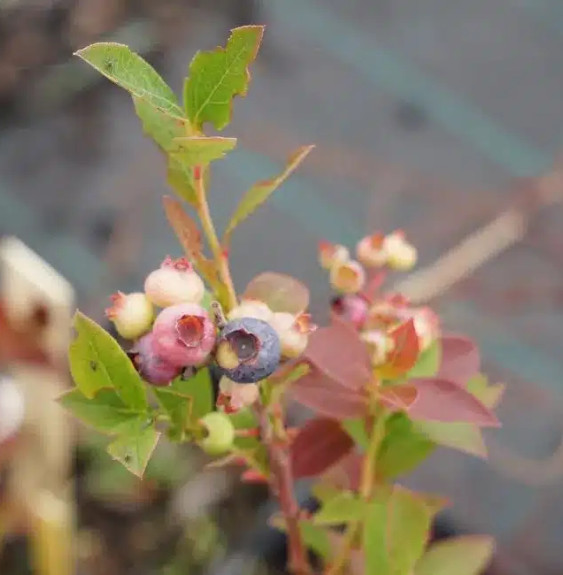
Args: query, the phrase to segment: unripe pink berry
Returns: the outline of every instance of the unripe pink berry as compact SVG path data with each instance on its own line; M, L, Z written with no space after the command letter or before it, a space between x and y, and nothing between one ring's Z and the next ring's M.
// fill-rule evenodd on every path
M152 305L144 293L139 292L128 294L117 292L111 296L112 306L106 309L106 316L113 322L118 333L125 339L136 339L150 330L154 315L154 310Z
M384 235L379 233L373 235L364 237L356 246L356 254L359 261L366 267L379 267L384 266L387 262L387 254L383 246L384 242Z
M324 240L319 242L318 249L319 264L325 269L329 270L336 264L346 262L349 258L349 251L345 246L338 244L333 244Z
M331 308L334 314L353 324L356 329L362 329L367 318L369 305L368 301L360 295L354 294L335 297L331 303Z
M383 248L387 255L387 265L394 270L403 271L408 271L416 264L417 258L417 251L415 247L407 241L402 231L397 231L386 236L383 242Z
M315 325L311 323L309 314L301 314L297 317L292 314L284 312L278 312L273 314L270 324L276 331L280 340L282 356L292 359L300 356L305 350L307 346L309 338L309 334L316 329Z
M167 385L174 379L180 375L182 371L182 367L170 364L158 355L155 349L153 332L150 332L137 341L129 354L137 370L143 379L149 383L156 386L163 386Z
M201 365L205 362L214 347L216 334L215 326L211 320L206 310L196 304L187 303L171 306L161 311L157 317L153 326L154 346L156 353L169 363L181 367Z
M184 303L200 303L205 293L205 287L203 282L187 259L183 258L175 260L167 257L158 269L150 273L146 278L144 287L146 295L156 306L163 307Z
M273 317L273 313L266 303L258 300L242 300L240 304L231 310L228 315L228 320L238 319L246 317L249 317L262 320L269 323Z
M365 286L366 277L365 270L358 261L351 260L341 263L337 263L331 268L330 277L331 286L338 292L350 294L358 293Z

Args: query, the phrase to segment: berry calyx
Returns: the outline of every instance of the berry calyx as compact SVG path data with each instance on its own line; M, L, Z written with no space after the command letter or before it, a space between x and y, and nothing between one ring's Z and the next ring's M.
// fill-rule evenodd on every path
M237 383L254 383L267 377L276 370L280 362L281 352L280 340L274 328L264 321L254 318L247 317L229 321L224 327L219 335L215 359L219 370L231 380Z
M202 301L205 291L204 283L186 258L173 259L167 256L158 269L153 271L146 278L144 287L146 295L154 305L164 308L173 305L184 303L194 303L198 304Z
M366 279L365 271L361 264L353 259L342 263L337 263L331 268L330 277L330 281L331 285L336 291L347 294L354 294L359 292L364 287Z
M206 310L196 304L187 303L171 306L161 311L157 317L153 326L154 348L157 354L168 363L179 367L196 366L203 364L209 356L215 344L215 327Z
M319 242L318 247L318 254L319 262L322 268L329 270L335 265L346 262L350 256L348 248L339 244L333 244L324 240Z
M164 386L169 385L171 381L180 375L182 371L181 367L169 363L159 356L155 350L154 341L154 337L152 333L148 333L138 340L128 354L138 372L145 381L150 384L156 386Z
M200 424L204 427L206 434L204 438L200 440L199 445L205 452L211 455L220 455L228 451L232 447L235 437L235 429L229 417L225 414L221 412L211 412L200 419Z
M135 339L141 336L150 330L154 315L154 310L152 304L144 293L137 292L128 294L117 292L111 296L112 306L106 309L106 316L115 326L116 330L120 336L126 339Z

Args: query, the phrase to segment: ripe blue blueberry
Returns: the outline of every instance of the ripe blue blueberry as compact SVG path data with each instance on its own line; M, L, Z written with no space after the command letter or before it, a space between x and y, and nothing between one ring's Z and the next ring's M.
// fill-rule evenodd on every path
M230 320L225 326L219 335L215 358L219 370L231 380L237 383L254 383L271 375L277 368L280 362L281 348L279 337L274 329L267 322L254 318L247 317Z

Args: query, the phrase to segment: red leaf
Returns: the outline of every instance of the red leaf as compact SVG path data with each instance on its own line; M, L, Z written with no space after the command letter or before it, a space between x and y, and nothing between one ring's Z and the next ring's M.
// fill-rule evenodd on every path
M419 353L419 342L413 319L412 318L393 330L389 334L393 341L394 347L390 353L386 363L377 370L382 379L395 379L409 371L416 363Z
M261 301L265 303L275 312L286 312L294 314L302 313L308 307L310 298L309 289L300 281L288 275L271 272L264 272L253 279L247 286L241 299L253 299Z
M480 356L479 351L475 343L468 338L456 334L444 335L441 340L442 350L442 363L439 370L438 377L452 381L464 386L469 380L472 377L478 373L480 369Z
M292 469L295 478L312 477L320 474L348 454L354 446L352 439L342 428L338 422L332 419L321 417L308 421L298 434L292 443L290 452Z
M354 390L342 386L329 378L317 369L312 368L310 372L298 380L289 390L294 400L321 414L341 420L365 415L368 410L368 397L362 389Z
M331 485L339 489L346 490L357 491L360 487L364 457L361 453L351 452L326 471L323 477Z
M371 379L369 354L367 347L355 331L348 323L335 318L332 326L318 329L310 336L308 346L304 353L304 358L338 384L349 389L359 389L365 386Z
M383 387L379 393L379 397L382 403L391 410L396 410L409 411L418 398L418 392L416 387L411 384L406 384L406 385Z
M499 427L500 423L494 413L490 410L473 395L452 381L437 378L435 379L416 379L409 382L418 389L418 398L409 411L409 416L415 420L426 420L446 422L459 422L472 423L482 427Z

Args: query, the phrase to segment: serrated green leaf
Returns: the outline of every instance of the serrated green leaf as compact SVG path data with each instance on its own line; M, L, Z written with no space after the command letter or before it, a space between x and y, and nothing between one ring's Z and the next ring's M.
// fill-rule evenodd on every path
M369 442L369 437L366 428L366 420L363 418L356 418L342 421L341 424L344 429L352 438L356 444L358 446L363 450L367 449Z
M74 53L109 79L135 96L144 99L151 105L181 117L183 113L172 90L150 64L124 44L103 42L92 44Z
M211 411L213 407L213 390L208 368L198 370L194 376L188 379L176 378L169 386L161 388L154 388L154 392L164 410L168 413L172 425L170 437L178 441L183 439L186 427L192 426L202 417Z
M107 446L107 451L110 456L124 465L130 472L139 477L142 477L160 436L160 433L156 431L151 421L146 418L139 417L120 430L120 435L111 443Z
M123 426L128 424L133 420L139 418L140 412L129 409L121 400L117 394L113 389L103 389L97 392L93 398L86 398L77 387L65 393L59 398L59 402L76 417L86 424L103 433L112 434L118 434Z
M237 142L237 138L211 137L180 137L174 139L169 153L185 167L192 167L200 165L206 165L213 161L224 157L226 153L235 148Z
M194 127L200 130L204 123L209 122L218 130L225 128L230 122L232 113L232 99L237 95L246 96L250 77L248 67L255 59L262 39L264 26L243 26L232 30L225 48L219 47L212 51L198 52L190 63L189 76L184 83L184 102L187 115Z
M333 554L333 550L331 542L329 538L327 529L323 527L315 525L309 521L300 521L299 524L301 535L305 546L319 556L326 560L330 559ZM269 524L283 532L287 531L284 519L281 515L277 514L270 518Z
M420 431L416 429L411 421L405 414L398 413L389 417L386 423L386 434L379 451L376 467L376 474L383 479L391 479L413 470L435 450L435 443L429 439Z
M367 517L364 524L363 541L363 546L365 558L365 573L381 575L410 575L413 568L423 553L428 536L431 522L431 516L428 508L421 499L411 492L401 488L395 487L390 495L376 498L370 502L367 508Z
M485 458L487 455L487 450L482 433L479 427L473 424L467 423L449 423L429 421L420 421L414 423L414 427L425 435L429 439L439 445L462 451L469 454Z
M467 390L480 400L486 406L491 409L497 406L503 396L505 389L505 385L501 383L494 384L490 384L487 377L483 374L477 374L468 381L467 386Z
M134 367L131 361L113 337L94 321L77 311L74 317L74 326L77 332L77 336L70 346L69 353L70 369L75 384L86 397L93 398L101 388L114 388L121 399L127 406L134 410L143 411L147 410L147 401L144 384Z
M432 545L416 565L414 575L481 575L491 560L494 549L494 542L492 538L487 536L472 535L458 537L440 541Z
M297 168L314 147L313 145L299 147L289 158L282 173L270 179L261 181L252 186L244 195L232 216L225 233L227 239L235 228L265 202L269 197Z
M436 375L439 369L442 355L441 343L437 338L430 346L430 347L420 354L414 367L409 372L406 377L408 379L417 378L432 377Z
M358 498L354 493L343 491L337 496L327 501L313 517L312 521L314 525L338 525L346 523L355 522L361 520L365 515L366 506L364 501Z

